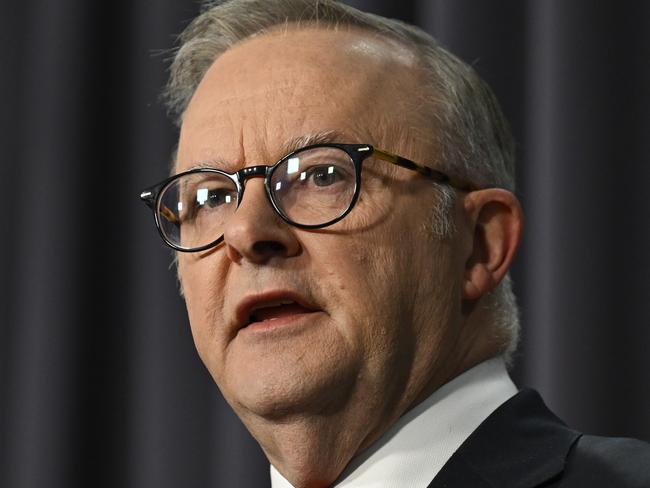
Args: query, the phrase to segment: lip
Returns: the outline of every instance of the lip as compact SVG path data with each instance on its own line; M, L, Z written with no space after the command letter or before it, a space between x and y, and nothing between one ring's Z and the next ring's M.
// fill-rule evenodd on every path
M304 308L310 313L321 311L320 309L304 296L293 290L277 289L258 294L249 295L243 298L236 307L235 316L236 330L240 330L251 325L251 316L253 311L257 308L263 307L267 304L271 304L281 300L289 300L294 302ZM293 321L290 316L285 318L267 322L277 322L274 326L279 326L283 323ZM253 322L253 324L260 324L263 322ZM306 314L296 314L297 317Z

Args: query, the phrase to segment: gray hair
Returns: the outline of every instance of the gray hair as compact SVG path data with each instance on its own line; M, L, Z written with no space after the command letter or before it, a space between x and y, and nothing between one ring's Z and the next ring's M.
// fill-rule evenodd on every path
M438 148L437 163L440 169L471 182L478 187L499 187L513 192L515 185L515 157L514 142L507 122L492 91L470 66L440 46L435 39L421 29L403 22L360 11L333 0L215 0L205 2L201 13L182 33L171 65L170 76L164 95L170 115L180 127L186 109L199 83L216 58L239 42L291 24L319 25L328 28L357 28L398 41L419 57L425 81L421 95L424 118L430 120L432 128L430 136ZM510 278L506 277L484 302L490 311L502 350L508 360L516 349L519 335L519 316ZM434 220L433 230L441 237L448 236L454 229L449 210L455 201L453 191L440 187L440 211Z

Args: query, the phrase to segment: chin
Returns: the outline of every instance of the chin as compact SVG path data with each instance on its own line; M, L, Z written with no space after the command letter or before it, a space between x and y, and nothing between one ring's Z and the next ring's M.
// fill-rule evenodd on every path
M281 355L271 362L262 360L257 365L249 363L238 368L234 364L236 372L225 382L218 381L223 394L235 410L270 420L278 420L295 415L318 415L340 409L356 383L357 373L349 362L339 360L333 361L314 361L310 364L304 361L291 361Z

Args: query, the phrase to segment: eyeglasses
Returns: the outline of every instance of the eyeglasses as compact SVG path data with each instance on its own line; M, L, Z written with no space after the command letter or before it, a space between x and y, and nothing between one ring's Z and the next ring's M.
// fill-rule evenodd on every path
M164 242L175 250L186 252L202 251L221 243L227 225L242 200L247 179L255 177L263 177L267 196L273 208L284 221L298 228L311 229L324 228L341 220L352 210L359 196L363 160L372 157L417 172L430 179L465 191L471 189L467 184L438 171L365 144L341 144L327 143L307 146L290 153L271 166L261 165L243 168L232 174L215 168L199 168L177 174L141 192L140 199L153 210L156 225Z

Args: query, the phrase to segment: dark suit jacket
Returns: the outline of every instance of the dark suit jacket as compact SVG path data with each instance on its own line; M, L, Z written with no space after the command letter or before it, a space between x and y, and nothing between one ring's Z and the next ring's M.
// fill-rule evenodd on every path
M538 393L532 390L522 390L492 413L472 434L454 454L431 483L430 488L650 488L650 444L631 439L606 438L584 435L568 427L547 408Z

